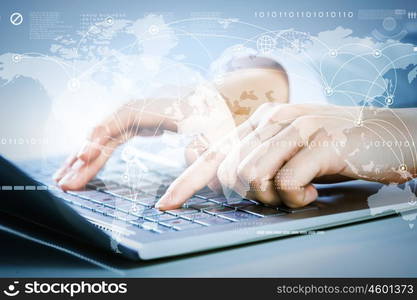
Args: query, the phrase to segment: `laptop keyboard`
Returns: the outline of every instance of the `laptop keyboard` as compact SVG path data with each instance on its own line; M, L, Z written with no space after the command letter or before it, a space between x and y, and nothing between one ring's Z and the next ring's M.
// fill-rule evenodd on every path
M66 202L83 216L94 215L103 216L132 225L138 229L161 234L168 232L181 231L211 226L222 225L268 217L278 216L317 208L314 204L300 210L283 207L274 208L265 206L252 200L238 198L232 201L205 188L191 198L179 209L163 211L154 208L155 204L175 178L166 174L162 174L156 171L149 171L133 189L114 181L95 179L89 182L84 190L63 192L52 184L50 177L55 168L42 169L35 173L30 172L33 177L40 182L49 184L49 188L52 193Z

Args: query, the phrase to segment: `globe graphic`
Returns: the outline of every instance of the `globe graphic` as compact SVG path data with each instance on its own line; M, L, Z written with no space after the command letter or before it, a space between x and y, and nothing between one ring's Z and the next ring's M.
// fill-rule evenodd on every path
M274 50L275 48L276 42L274 38L268 35L263 35L257 39L257 47L258 51L265 54L266 53L268 53Z

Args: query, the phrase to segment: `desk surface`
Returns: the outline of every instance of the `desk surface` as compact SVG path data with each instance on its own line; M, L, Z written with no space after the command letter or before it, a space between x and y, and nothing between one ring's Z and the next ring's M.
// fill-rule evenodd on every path
M118 271L106 268L34 242L0 231L0 276L5 277L109 277L125 276L130 277L296 277L300 276L325 277L390 276L417 277L417 226L411 230L407 221L398 216L386 218L326 230L321 234L296 236L219 250L167 259L143 262L132 262L112 256L100 259Z

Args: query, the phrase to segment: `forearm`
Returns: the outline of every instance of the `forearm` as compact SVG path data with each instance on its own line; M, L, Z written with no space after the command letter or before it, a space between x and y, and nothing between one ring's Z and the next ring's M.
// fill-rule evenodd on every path
M352 128L346 131L346 145L340 149L341 151L340 155L347 165L343 175L347 175L367 180L376 181L384 183L403 183L417 176L417 152L416 148L417 136L417 124L416 120L417 112L417 108L397 109L375 108L355 108L356 122L361 122L355 124Z
M226 73L222 77L221 82L205 83L191 88L189 93L180 97L170 99L166 98L155 98L141 101L132 105L140 114L141 110L154 117L152 121L155 125L163 119L164 129L182 133L202 133L215 139L233 129L249 118L260 105L270 102L279 103L288 103L288 83L286 75L283 71L269 69L253 68Z
M415 178L417 177L417 108L405 108L403 109L393 109L392 113L394 116L396 123L397 130L401 131L401 135L402 136L398 137L399 145L396 147L400 150L400 154L403 156L404 164L406 168L406 172L408 172L410 177Z

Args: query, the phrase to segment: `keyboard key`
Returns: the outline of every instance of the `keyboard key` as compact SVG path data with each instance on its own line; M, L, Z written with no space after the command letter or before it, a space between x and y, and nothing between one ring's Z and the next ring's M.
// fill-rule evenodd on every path
M163 214L147 216L146 215L145 219L155 222L165 221L174 219L178 218L177 216L165 213Z
M109 216L113 217L115 213L115 209L114 208L106 207L103 206L96 210L96 211L101 213L107 216Z
M210 217L202 219L197 220L194 222L197 222L203 225L210 226L214 225L218 225L232 223L232 222L233 221L222 218L213 216L210 216Z
M119 211L122 211L126 213L132 213L138 211L138 209L143 209L144 208L143 206L139 206L141 208L138 208L138 206L138 205L130 201L119 199L115 204L115 209Z
M91 210L95 210L100 209L104 207L103 204L98 203L87 200L82 198L74 197L74 198L71 203L82 207L87 208Z
M138 218L137 216L134 216L124 212L108 207L102 207L98 209L97 208L96 212L102 213L102 214L113 218L118 220L127 222L135 220L139 219Z
M121 197L131 197L136 194L136 191L130 188L123 187L121 188L120 188L112 190L107 190L106 192L113 195Z
M271 208L260 205L253 205L249 206L241 207L240 209L246 212L259 216L263 217L275 215L282 215L286 214L282 212L275 208Z
M99 179L96 179L92 180L88 183L87 183L86 187L89 189L93 189L96 190L100 188L104 188L105 187L105 183L101 180Z
M124 221L128 222L131 221L139 219L137 218L139 217L129 214L119 211L115 211L114 215L113 216L118 219Z
M198 212L189 214L181 215L181 219L182 218L193 221L196 220L207 218L211 216L211 215L205 212Z
M117 208L120 207L125 207L130 206L134 204L134 202L124 199L117 197L113 197L114 203L109 200L107 203L112 204Z
M238 202L229 202L222 204L225 206L233 208L242 208L248 206L253 206L254 204L255 203L249 200L244 199Z
M183 205L183 207L187 208L194 204L199 204L203 203L208 201L207 200L202 198L194 197L192 197L186 201Z
M228 200L223 196L218 196L216 197L210 198L210 200L220 204L226 204Z
M118 199L115 197L114 196L105 194L108 197L104 197L98 200L104 205L108 207L112 207L114 208L116 206L116 202L120 199Z
M212 207L205 209L203 209L203 211L208 213L216 215L217 214L231 212L235 211L235 209L228 207L222 206L218 206L216 207Z
M155 216L157 215L164 214L164 212L154 208L139 207L138 205L137 210L138 211L132 211L131 214L137 216L141 217L144 216Z
M221 213L218 215L235 221L238 221L250 219L256 219L261 217L242 211L231 211L233 212Z
M80 191L68 191L69 194L76 195L82 198L94 201L95 202L109 203L116 200L117 198L111 195L110 195L100 192L93 190L84 190Z
M196 193L196 196L199 197L206 199L210 199L212 198L219 197L219 194L213 191L207 187L201 190Z
M199 210L211 208L215 207L219 207L221 206L217 203L209 201L205 201L205 202L190 205L189 207Z
M133 193L129 193L125 195L118 195L116 196L133 202L136 202L138 197L139 197L138 193L132 192Z
M199 228L204 227L200 224L194 223L190 221L183 219L178 218L178 219L164 221L160 223L166 226L171 227L177 230L183 230L195 228Z
M121 188L122 186L118 183L111 181L107 181L103 183L105 184L101 186L97 186L96 189L100 191L104 191L105 192L111 190L115 190Z
M177 209L169 210L167 212L176 216L180 216L188 214L197 213L198 211L198 210L191 208L181 208Z
M68 191L67 192L68 194L75 195L85 199L93 200L99 197L99 196L103 194L94 190L84 189L86 190Z
M155 205L155 203L160 199L154 196L148 195L144 193L140 193L138 194L137 195L137 199L136 197L135 202L139 203L139 204L147 206L151 206Z

